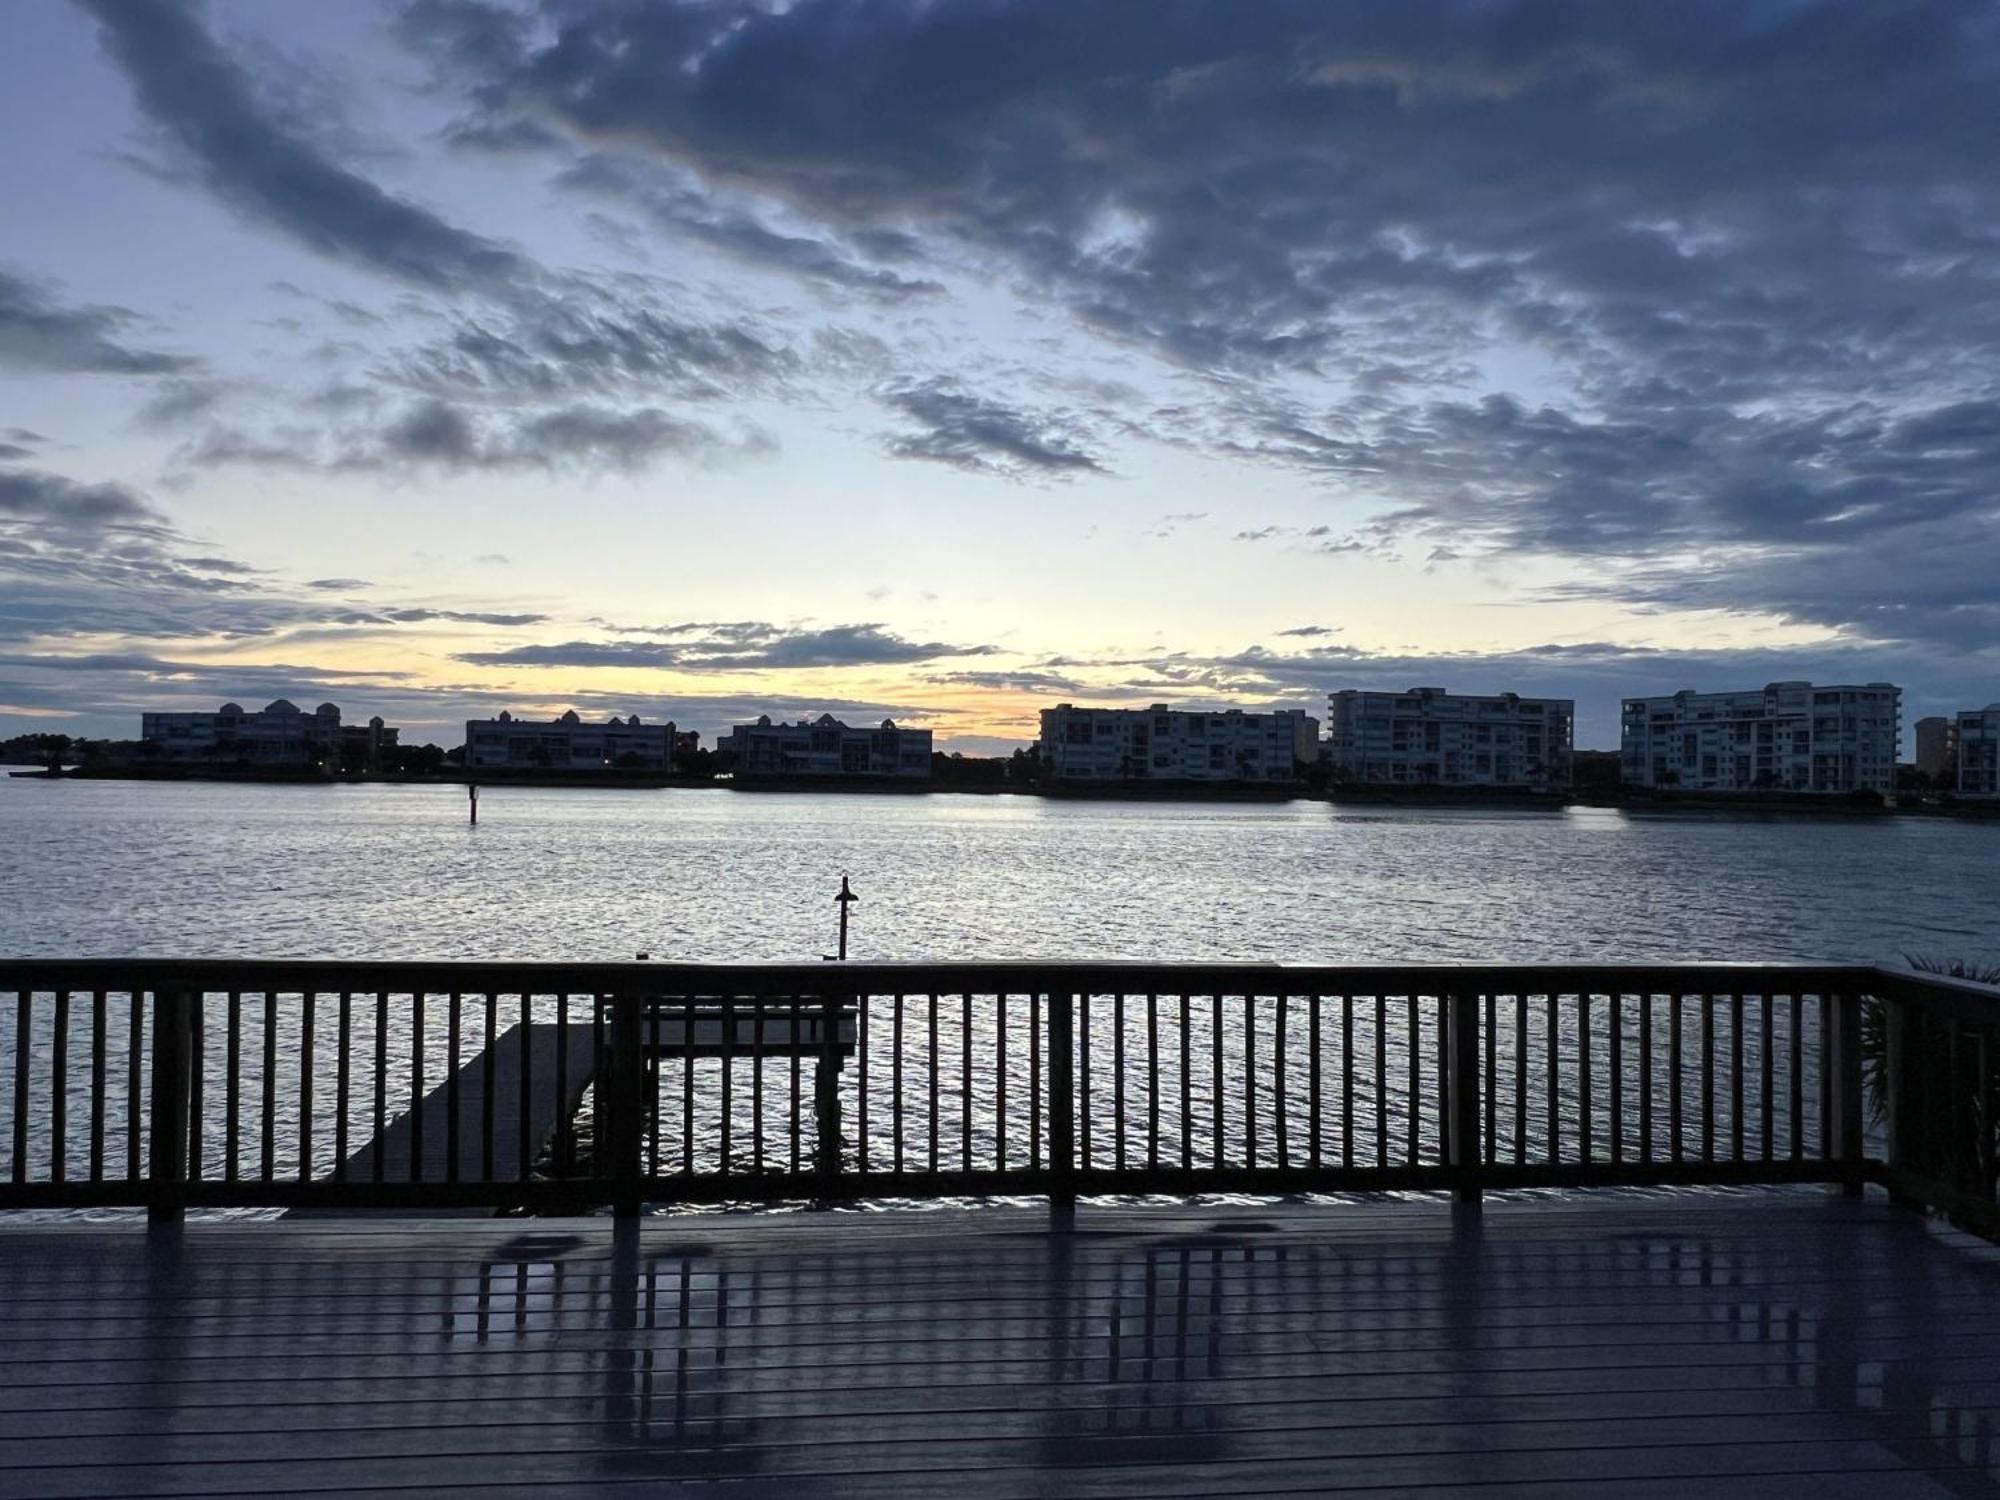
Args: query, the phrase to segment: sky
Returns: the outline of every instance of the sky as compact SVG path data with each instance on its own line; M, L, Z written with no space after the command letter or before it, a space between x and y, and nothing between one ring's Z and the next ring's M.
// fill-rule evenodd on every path
M2000 8L1986 3L1129 0L820 0L633 4L618 0L13 0L0 71L0 730L134 737L143 708L328 701L452 745L471 716L620 713L715 733L761 712L928 725L942 748L987 754L1033 739L1040 707L1073 703L1323 708L1329 690L1426 686L1575 697L1579 747L1615 747L1619 697L1800 678L1900 683L1906 721L2000 698Z

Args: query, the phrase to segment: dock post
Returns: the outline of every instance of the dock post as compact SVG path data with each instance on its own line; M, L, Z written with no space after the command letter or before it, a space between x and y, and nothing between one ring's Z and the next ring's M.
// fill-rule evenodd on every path
M1049 1087L1049 1157L1051 1228L1059 1232L1073 1229L1076 1203L1075 1106L1074 1084L1075 1072L1074 1024L1077 996L1062 991L1048 995L1049 1034L1048 1045Z
M1839 1180L1843 1196L1861 1196L1864 1184L1863 1078L1860 998L1850 991L1832 997L1834 1070L1833 1084L1835 1136L1835 1153L1839 1162Z
M612 1017L609 1066L604 1075L609 1086L607 1121L609 1130L608 1155L612 1179L612 1204L615 1216L624 1220L637 1219L643 1197L643 1144L645 1119L642 997L624 992L611 997Z
M191 1018L193 999L185 990L155 991L151 1086L148 1220L154 1226L177 1226L184 1221L191 1132L200 1126L190 1115L193 1028Z

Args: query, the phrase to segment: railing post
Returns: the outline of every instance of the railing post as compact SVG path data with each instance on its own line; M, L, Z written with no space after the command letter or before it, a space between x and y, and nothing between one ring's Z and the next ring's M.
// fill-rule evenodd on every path
M1049 1073L1049 1164L1052 1228L1069 1228L1074 1224L1076 1159L1075 1150L1074 1035L1076 996L1067 992L1048 995L1049 1036L1047 1049Z
M829 989L822 997L820 1008L820 1050L815 1073L815 1115L817 1130L816 1168L822 1200L832 1201L836 1194L842 1166L842 1124L839 1091L840 1070L840 1027L847 999L839 990Z
M643 1193L642 1153L644 1128L643 998L636 994L617 994L611 997L612 1019L609 1039L607 1120L609 1135L606 1154L612 1180L611 1195L614 1213L618 1218L634 1219L640 1210ZM691 1013L686 1025L693 1027Z
M1481 1082L1480 1077L1478 995L1469 993L1452 993L1446 997L1448 1036L1445 1094L1448 1115L1444 1125L1448 1164L1464 1176L1454 1191L1457 1204L1476 1208L1481 1202L1482 1188L1470 1175L1481 1163Z
M197 1126L190 1116L192 1057L191 996L183 990L155 991L153 1016L148 1187L148 1219L155 1225L175 1225L184 1221L191 1132Z
M1843 992L1832 997L1834 1018L1832 1068L1834 1144L1842 1191L1845 1196L1859 1196L1863 1188L1863 1066L1859 995Z

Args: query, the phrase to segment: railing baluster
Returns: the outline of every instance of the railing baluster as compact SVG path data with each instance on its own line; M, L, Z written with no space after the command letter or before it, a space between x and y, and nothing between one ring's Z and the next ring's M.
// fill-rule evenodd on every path
M92 992L91 1070L88 1180L93 1183L103 1182L105 1149L107 1017L105 993L100 989Z
M796 1177L801 1170L801 1065L805 1032L802 1028L803 1016L799 996L788 997L789 1052L790 1116L791 1136L789 1170ZM857 1048L861 1082L859 1094L859 1135L860 1169L865 1172L868 1168L867 1109L867 1065L866 996L857 996Z
M566 986L556 995L556 1009L554 1061L554 1133L552 1139L552 1166L556 1176L567 1177L572 1174L572 1119L568 1108L569 1086L569 994ZM455 1087L458 1063L457 1055L458 997L455 992L452 997L451 1068ZM452 1148L454 1181L456 1173L457 1113L454 1094L452 1113ZM657 1155L651 1169L654 1176L658 1174Z
M1484 1017L1483 1047L1484 1077L1483 1101L1484 1109L1484 1160L1490 1163L1497 1159L1498 1106L1497 1023L1497 997L1490 992L1482 997Z
M1192 1129L1191 997L1184 993L1178 997L1179 1079L1181 1166L1183 1171L1191 1170L1193 1164Z
M50 1130L51 1152L51 1181L59 1184L67 1182L68 1045L70 990L59 986L54 993Z
M277 1017L278 993L267 983L263 995L262 1080L260 1118L260 1181L272 1183L276 1176L276 1099L278 1026Z
M1643 1164L1651 1164L1655 1159L1654 1130L1654 1009L1652 992L1648 990L1638 996L1640 1054L1639 1059L1639 1111L1640 1159Z
M1256 1074L1256 996L1247 993L1243 998L1245 1022L1244 1026L1243 1065L1245 1168L1255 1168L1257 1153Z
M1314 994L1307 997L1309 1006L1309 1071L1308 1075L1310 1140L1309 1166L1317 1171L1322 1163L1323 1120L1321 1086L1322 1052L1322 1014L1324 997Z
M1516 1166L1527 1163L1528 1111L1527 1088L1527 1067L1529 1047L1529 1020L1526 994L1518 990L1513 996L1515 1028L1514 1077L1514 1158Z
M1744 1159L1744 1091L1745 1060L1743 1036L1744 996L1739 992L1730 996L1731 1016L1730 1072L1731 1104L1731 1161L1740 1164Z
M691 1175L695 1172L694 1142L695 1134L694 1083L698 1059L694 996L681 996L683 1054L681 1076L681 1111L683 1171Z
M448 995L446 1069L446 1145L445 1182L455 1184L461 1180L461 1088L460 1079L462 1044L462 995L454 988ZM558 1101L563 1093L559 1087ZM563 1050L559 1044L558 1056Z
M733 997L723 997L720 1003L721 1035L720 1058L720 1086L719 1171L723 1176L732 1172L733 1087L736 1029L735 1002Z
M1677 1165L1684 1161L1684 1019L1682 994L1677 990L1669 995L1669 1124L1671 1160Z
M524 987L520 1000L520 1066L517 1176L522 1181L530 1180L535 1164L534 1093L532 997Z
M1073 1209L1075 1198L1074 1182L1076 1163L1074 1148L1075 1103L1074 1086L1074 1008L1077 996L1059 989L1049 994L1049 1034L1048 1038L1050 1191L1052 1216L1064 1220Z
M1613 1166L1623 1165L1625 1108L1623 1065L1624 999L1622 994L1615 990L1608 995L1609 1008L1609 1057L1607 1115L1607 1129L1610 1147L1610 1160Z
M904 1064L905 996L898 992L892 997L891 1103L893 1140L892 1149L894 1173L900 1174L904 1171L905 1153L904 1128L904 1095L903 1086Z
M1406 999L1407 1111L1406 1163L1412 1166L1420 1164L1421 1130L1420 1126L1421 1096L1421 1064L1422 1054L1421 1019L1418 996L1411 994Z
M421 984L413 987L410 999L410 1019L409 1130L408 1137L409 1171L408 1180L412 1183L424 1182L426 1174L424 1100L426 1078L424 1064L425 994Z
M126 1175L128 1182L137 1183L141 1178L141 1104L144 1086L143 1051L144 991L135 989L129 993L130 1009L127 1043L128 1084L127 1103Z
M204 1088L205 1068L205 993L195 990L186 996L188 1099L186 1172L189 1180L199 1181L203 1174L205 1157L203 1131L205 1120Z
M1386 1033L1387 997L1379 994L1374 997L1374 1034L1373 1039L1374 1063L1373 1090L1375 1106L1375 1120L1376 1166L1386 1168L1389 1160Z
M314 1109L314 1067L316 1022L315 1018L316 992L308 986L301 995L300 1084L298 1178L301 1183L311 1183L314 1173L313 1123Z
M1274 999L1274 1033L1273 1064L1275 1084L1273 1095L1275 1149L1279 1168L1290 1167L1288 1129L1287 996L1281 991Z
M971 1076L973 1018L972 997L969 991L961 996L960 1033L960 1170L970 1171L972 1167L972 1133L973 1099Z
M375 991L375 1021L373 1043L372 1133L370 1174L372 1182L379 1184L386 1180L386 1152L384 1148L386 1117L388 993L384 981ZM489 1063L485 1094L490 1106L492 1083ZM485 1178L491 1180L491 1158L489 1150Z
M1545 1031L1546 1055L1545 1062L1546 1130L1548 1145L1548 1160L1551 1165L1561 1164L1560 1100L1560 1062L1558 997L1552 988L1545 998Z
M1006 1149L1010 1128L1007 1095L1008 1069L1007 1013L1009 996L999 992L994 998L995 1032L994 1099L995 1133L995 1171L1004 1174L1007 1169Z
M1147 1165L1150 1170L1158 1170L1159 1164L1161 1066L1160 1062L1158 1000L1157 994L1150 992L1147 996L1147 1041L1149 1064L1148 1109L1148 1136Z
M1578 993L1578 1150L1580 1163L1589 1167L1594 1157L1591 1019L1591 996L1587 993Z
M1774 1045L1773 998L1768 994L1761 996L1760 1073L1762 1104L1760 1159L1768 1164L1774 1157L1775 1122L1774 1079Z
M1041 1063L1043 1034L1041 995L1038 990L1029 993L1029 1106L1028 1110L1030 1138L1029 1168L1040 1171L1046 1164L1042 1155L1043 1102L1041 1078ZM900 1125L898 1131L898 1164L900 1168Z
M927 1171L935 1173L939 1170L940 1104L940 1083L939 1072L941 1057L938 1014L938 995L932 993L923 996L927 1025L927 1082L928 1086ZM1087 1024L1085 1032L1087 1046Z
M482 1181L492 1183L497 1177L496 1146L497 1043L499 993L497 987L489 986L483 997L483 1012L481 1114L481 1163ZM613 1058L612 1064L615 1069L617 1038L612 1039Z
M1790 998L1788 1035L1789 1051L1788 1106L1790 1159L1795 1162L1802 1161L1804 1152L1803 1086L1803 1030L1804 996L1795 992Z
M1714 1163L1715 1111L1714 1072L1715 1034L1714 1014L1715 996L1705 993L1698 997L1701 1005L1700 1030L1700 1133L1701 1154L1699 1160L1704 1163Z
M1123 1172L1125 1165L1126 1148L1125 1073L1125 997L1121 989L1113 998L1113 1058L1114 1136L1113 1159L1114 1169Z
M869 1022L870 996L859 993L855 998L857 1086L856 1094L857 1116L856 1136L857 1146L857 1170L864 1175L870 1170L870 1067ZM795 1045L792 1049L792 1069L791 1084L794 1114L794 1142L797 1135L796 1113L799 1082L798 1072L799 1052ZM1004 1101L1004 1029L1002 1035L1001 1096ZM1002 1107L1003 1123L1001 1138L1004 1142L1004 1103ZM1002 1014L1004 1026L1004 1002Z
M1219 1170L1225 1166L1226 1121L1223 1076L1223 1058L1222 995L1218 993L1210 996L1211 1066L1211 1099L1213 1122L1212 1154L1214 1167Z
M352 995L343 985L338 995L336 1076L335 1179L344 1182L349 1179L349 1122L351 1083L351 1045ZM230 1044L234 1045L235 1017L232 1005ZM230 1174L234 1178L233 1148L231 1149ZM232 1077L232 1117L233 1113L233 1081Z
M764 1078L765 998L760 994L753 1000L752 1097L752 1155L753 1171L761 1175L764 1167Z
M32 1039L32 992L25 984L16 994L16 1006L11 1181L18 1185L28 1182L28 1160L30 1077L30 1062ZM141 1003L135 994L135 1008Z
M1089 994L1078 994L1075 998L1076 1016L1077 1069L1076 1094L1078 1107L1077 1122L1081 1169L1087 1171L1093 1166L1093 1123L1094 1105L1092 1075L1093 1006Z
M1354 1164L1353 1140L1354 1100L1353 1036L1354 1030L1353 996L1344 993L1341 997L1342 1013L1342 1079L1341 1102L1342 1138L1342 1166L1350 1170Z

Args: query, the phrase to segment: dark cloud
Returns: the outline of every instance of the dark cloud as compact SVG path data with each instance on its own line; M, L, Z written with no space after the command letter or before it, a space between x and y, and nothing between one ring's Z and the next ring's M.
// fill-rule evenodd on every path
M369 581L355 578L322 578L308 581L305 586L311 589L333 592L351 592L369 587Z
M580 641L522 646L499 651L462 653L456 659L479 666L598 667L615 666L669 668L681 671L741 671L895 665L996 653L996 646L911 641L875 624L842 625L816 629L784 627L760 622L729 622L725 624L674 626L656 632L672 639Z
M1337 628L1320 625L1308 625L1281 630L1275 633L1281 638L1315 638L1328 636L1338 633Z
M136 348L122 341L122 331L137 320L135 314L118 307L65 305L46 287L0 269L0 366L10 365L32 371L160 375L191 369L199 362L191 358Z
M244 466L332 473L414 469L451 472L516 470L637 472L667 454L694 460L722 460L768 453L774 442L759 429L741 423L733 434L653 407L625 410L581 404L508 412L481 412L435 397L410 403L376 424L350 423L322 430L285 430L264 436L224 427L213 428L185 451L186 460L200 467Z
M0 471L0 526L32 525L65 534L100 534L133 529L156 532L163 518L135 492L117 484L82 484L61 476L30 470Z
M476 624L499 627L519 627L547 622L547 614L469 611L423 607L402 607L343 612L329 617L336 624L385 625L442 622Z
M1058 673L1040 669L1026 668L1021 670L968 671L925 674L923 680L934 684L1038 693L1088 693L1093 690L1083 681Z
M518 253L382 190L370 180L328 158L303 128L267 107L236 60L224 51L191 8L174 0L77 0L98 23L104 49L129 80L140 106L177 157L210 191L254 221L281 232L314 252L436 291L512 284L531 269Z
M1949 595L2000 563L1991 505L2000 476L1981 410L2000 398L1990 350L2000 344L2000 198L1999 33L1987 7L1937 0L1881 5L1700 0L1673 7L1450 1L1333 10L1290 0L1163 8L1148 1L661 7L565 0L539 28L487 26L462 79L477 125L554 132L672 185L684 217L720 195L764 205L812 243L859 247L885 233L899 275L972 265L1106 336L1208 377L1228 377L1154 430L1213 452L1307 469L1387 514L1378 530L1318 541L1330 553L1394 544L1576 558L1614 598L1635 562L1648 566L1640 599L1664 608L1714 606L1959 647L1990 622L1975 600L1926 602L1928 581L1946 564ZM1053 473L1101 464L1087 444L965 395L943 402L914 386L923 432L894 440L901 455ZM1950 568L1951 536L1976 560Z
M782 274L847 293L888 300L938 296L944 289L935 279L908 276L885 266L867 264L836 240L774 228L747 205L722 200L690 174L594 154L567 168L556 180L563 188L621 203L641 211L657 227L670 234L709 247L745 265ZM867 242L881 247L880 236Z
M1104 472L1099 458L1083 446L1073 414L1013 407L969 392L953 379L937 378L927 382L883 390L879 399L918 427L918 432L885 436L885 451L894 457L938 462L976 472L1019 478L1027 475L1062 476L1083 472Z

